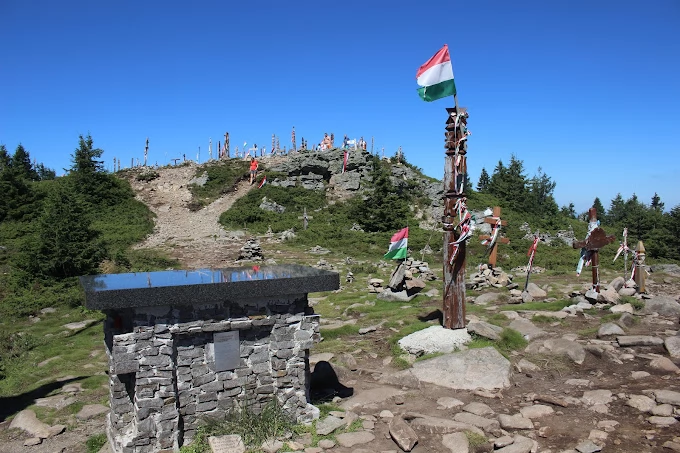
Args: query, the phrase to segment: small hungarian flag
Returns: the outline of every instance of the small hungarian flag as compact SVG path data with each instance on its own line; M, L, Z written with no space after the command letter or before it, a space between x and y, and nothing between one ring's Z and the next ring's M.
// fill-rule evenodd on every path
M396 233L392 236L390 245L388 251L384 256L385 259L404 259L407 257L408 237L408 226Z
M420 67L416 74L417 82L422 88L418 88L418 93L422 99L428 102L434 101L447 96L457 95L448 47L446 43L436 54Z
M258 186L258 189L263 187L266 183L267 182L266 178L266 174L261 181Z

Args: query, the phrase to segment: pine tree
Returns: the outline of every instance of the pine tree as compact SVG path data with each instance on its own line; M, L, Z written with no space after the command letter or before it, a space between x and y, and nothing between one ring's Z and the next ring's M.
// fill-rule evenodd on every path
M35 181L39 180L39 177L32 164L29 153L20 143L16 149L14 154L11 159L11 165L14 171L16 177L26 180Z
M372 188L364 199L354 204L350 210L350 216L361 225L365 231L374 232L386 232L398 230L406 226L409 210L407 201L405 197L397 193L389 177L388 173L378 158L373 158L373 165L371 173L372 179Z
M64 278L96 273L99 264L104 255L104 249L98 238L99 233L92 229L87 215L80 202L64 184L55 184L48 193L44 205L44 211L38 221L38 229L37 239L31 254L32 274L50 278Z
M655 192L651 202L650 208L651 208L657 211L663 212L664 207L664 203L661 200L660 196Z
M490 182L490 178L489 175L484 167L483 167L481 171L479 180L477 186L477 191L481 193L486 193L489 189Z
M616 224L621 222L625 220L626 215L625 208L625 203L620 193L617 193L616 197L611 200L610 206L607 217L610 224Z
M599 198L597 197L596 197L593 202L592 207L595 208L597 213L598 219L604 220L607 219L607 213Z

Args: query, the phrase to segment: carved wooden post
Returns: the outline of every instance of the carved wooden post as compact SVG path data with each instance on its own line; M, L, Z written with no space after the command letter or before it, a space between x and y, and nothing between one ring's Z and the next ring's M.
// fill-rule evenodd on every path
M225 132L225 153L227 158L230 158L230 150L229 137L229 133L227 132Z
M295 129L293 126L292 131L292 151L297 151L296 140Z
M146 141L144 156L144 165L146 168L147 164L148 151L149 145L149 140L147 136Z
M493 215L484 219L484 222L492 225L492 235L480 235L479 238L490 241L490 251L488 261L491 268L495 267L497 260L497 255L498 241L507 244L511 241L504 237L499 237L501 227L507 225L506 221L500 219L501 213L501 209L498 205L493 208ZM496 237L494 240L494 234Z
M582 259L587 262L589 260L592 266L592 280L593 284L592 289L599 293L600 288L599 281L599 249L615 240L615 235L607 236L604 230L599 227L596 209L592 206L589 210L589 223L588 232L584 241L573 241L573 248L582 248Z
M635 252L635 256L634 260L635 266L635 277L634 279L637 286L637 293L646 293L645 282L645 275L644 262L646 257L646 253L643 242L639 241L636 247Z
M445 128L445 133L444 212L442 219L444 241L443 245L444 255L444 268L443 323L445 328L454 329L460 329L465 327L465 273L466 251L465 237L467 233L461 227L459 232L458 226L462 225L461 216L466 199L461 184L467 169L466 164L467 138L467 114L466 109L457 107L457 100L454 96L456 108L447 108L448 115ZM465 215L469 214L465 207Z

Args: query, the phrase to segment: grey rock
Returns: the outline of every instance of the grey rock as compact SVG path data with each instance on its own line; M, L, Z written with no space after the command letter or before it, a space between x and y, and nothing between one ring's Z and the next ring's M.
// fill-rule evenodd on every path
M657 406L656 406L651 409L651 414L653 415L665 417L669 417L673 415L673 406L669 404L661 404Z
M396 292L386 289L378 294L377 297L380 300L388 301L393 302L406 302L410 301L418 295L416 294L411 294L410 296L406 290Z
M611 307L610 307L609 311L613 313L627 313L632 314L634 313L634 309L630 303L625 303L627 304L615 305Z
M667 337L664 341L664 345L669 354L673 358L680 358L680 336L675 336L671 337Z
M345 425L345 420L329 415L324 419L317 422L316 430L318 434L323 436L327 435L331 433L337 429Z
M411 451L418 441L419 439L417 433L400 417L393 417L389 424L389 433L392 438L403 451L407 452Z
M631 312L626 312L622 313L622 314L617 322L622 328L629 328L635 325L637 318L633 315L631 310ZM629 305L631 304L626 304Z
M679 422L674 418L676 417L668 417L652 416L648 418L648 421L653 424L659 426L669 426L675 424Z
M468 333L469 332L495 341L500 340L500 335L503 329L503 328L489 323L484 321L471 321L467 326Z
M480 295L475 298L474 303L475 305L479 305L484 306L497 301L500 296L500 293L488 292L490 293L485 293Z
M538 418L546 416L551 415L555 412L553 408L549 406L545 405L535 404L536 405L522 407L520 410L521 415L525 418L530 419Z
M498 430L500 426L498 421L493 419L488 419L484 417L470 413L466 412L461 412L454 415L453 420L459 422L469 424L477 427L487 432L490 432Z
M97 322L97 321L92 319L88 319L86 320L70 323L63 325L64 328L71 330L78 330L83 329Z
M656 405L654 400L644 395L630 395L625 404L636 409L642 412L650 412Z
M643 314L657 313L661 316L676 316L680 315L680 304L676 300L669 296L656 296L645 301L645 306L639 311Z
M676 406L680 406L680 392L669 390L654 390L653 393L658 404L670 404Z
M617 292L624 286L625 282L624 278L620 276L619 276L615 278L609 283L608 288L610 288Z
M636 289L632 287L624 287L618 290L619 297L620 296L634 296L636 293Z
M455 398L451 397L442 397L437 399L437 404L442 407L448 409L454 408L459 406L463 406L465 403Z
M547 297L547 292L542 289L532 282L531 281L527 287L527 292L531 295L533 299L543 299L543 298Z
M446 329L441 326L431 326L401 338L398 342L399 347L405 351L417 356L430 353L450 353L461 348L472 340L466 329Z
M275 439L271 439L266 441L261 445L261 449L266 453L275 453L279 451L284 447L284 443L282 441Z
M651 336L635 335L629 336L621 336L617 337L617 342L621 347L640 346L649 346L662 345L664 342L664 340L660 338Z
M579 453L593 453L598 452L602 450L602 447L599 446L590 440L585 440L577 445L575 448Z
M538 366L526 359L522 358L517 364L516 366L520 372L535 372L540 370L540 367Z
M534 429L534 426L531 420L525 418L518 414L517 415L499 414L498 418L501 428L506 430L513 429Z
M469 442L465 433L461 432L446 434L442 437L442 443L444 447L449 449L451 453L469 453Z
M356 393L351 397L344 401L340 406L346 410L352 410L376 403L380 403L389 399L397 395L404 395L403 391L389 387L383 386L374 388L369 391L367 391Z
M508 327L512 329L516 330L522 334L524 338L529 341L546 336L547 336L547 332L544 331L533 324L532 322L522 318L513 320Z
M375 436L371 433L366 431L361 431L357 432L343 433L336 436L336 440L340 446L348 448L356 445L368 443L374 440Z
M676 264L655 264L650 267L650 271L654 273L665 273L675 275L680 275L680 267Z
M604 389L599 390L585 391L583 395L582 400L585 404L590 405L607 404L612 401L612 391Z
M76 418L80 420L87 420L109 412L109 408L103 405L99 404L92 404L83 406L81 410L76 414Z
M525 291L524 290L521 294L522 303L528 303L533 301L534 299L529 292Z
M431 434L445 434L466 431L470 431L482 435L484 434L482 430L475 426L459 422L446 418L433 417L421 414L409 413L404 414L405 419L410 420L410 426L415 430L425 432Z
M42 439L50 437L50 426L43 422L37 419L36 414L31 410L27 409L19 412L12 420L9 426L11 428L20 429L26 432L35 438L38 438Z
M496 412L487 405L483 403L479 402L472 402L462 407L463 411L471 413L480 416L492 415Z
M435 384L447 388L472 390L477 388L490 389L504 388L509 386L510 362L493 347L487 347L477 349L448 354L415 363L411 371L419 380Z
M527 437L517 435L514 438L512 444L506 446L496 450L494 450L494 453L529 453L533 451L537 451L537 447L535 450L535 441Z
M578 364L582 364L585 359L585 351L582 345L574 341L568 340L564 338L547 339L543 344L546 349L551 353L557 355L565 355Z
M621 327L616 324L612 323L606 323L602 325L598 330L597 337L600 338L608 336L619 335L625 335L625 333Z

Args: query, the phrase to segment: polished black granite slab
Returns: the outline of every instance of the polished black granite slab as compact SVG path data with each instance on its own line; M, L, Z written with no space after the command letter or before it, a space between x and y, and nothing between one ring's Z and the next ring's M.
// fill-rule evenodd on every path
M335 290L339 288L339 277L338 273L300 265L275 265L217 269L179 270L117 274L109 274L79 277L81 284L85 290L87 308L101 310L134 307L142 307L168 305L194 305L233 301L244 298L270 297Z

